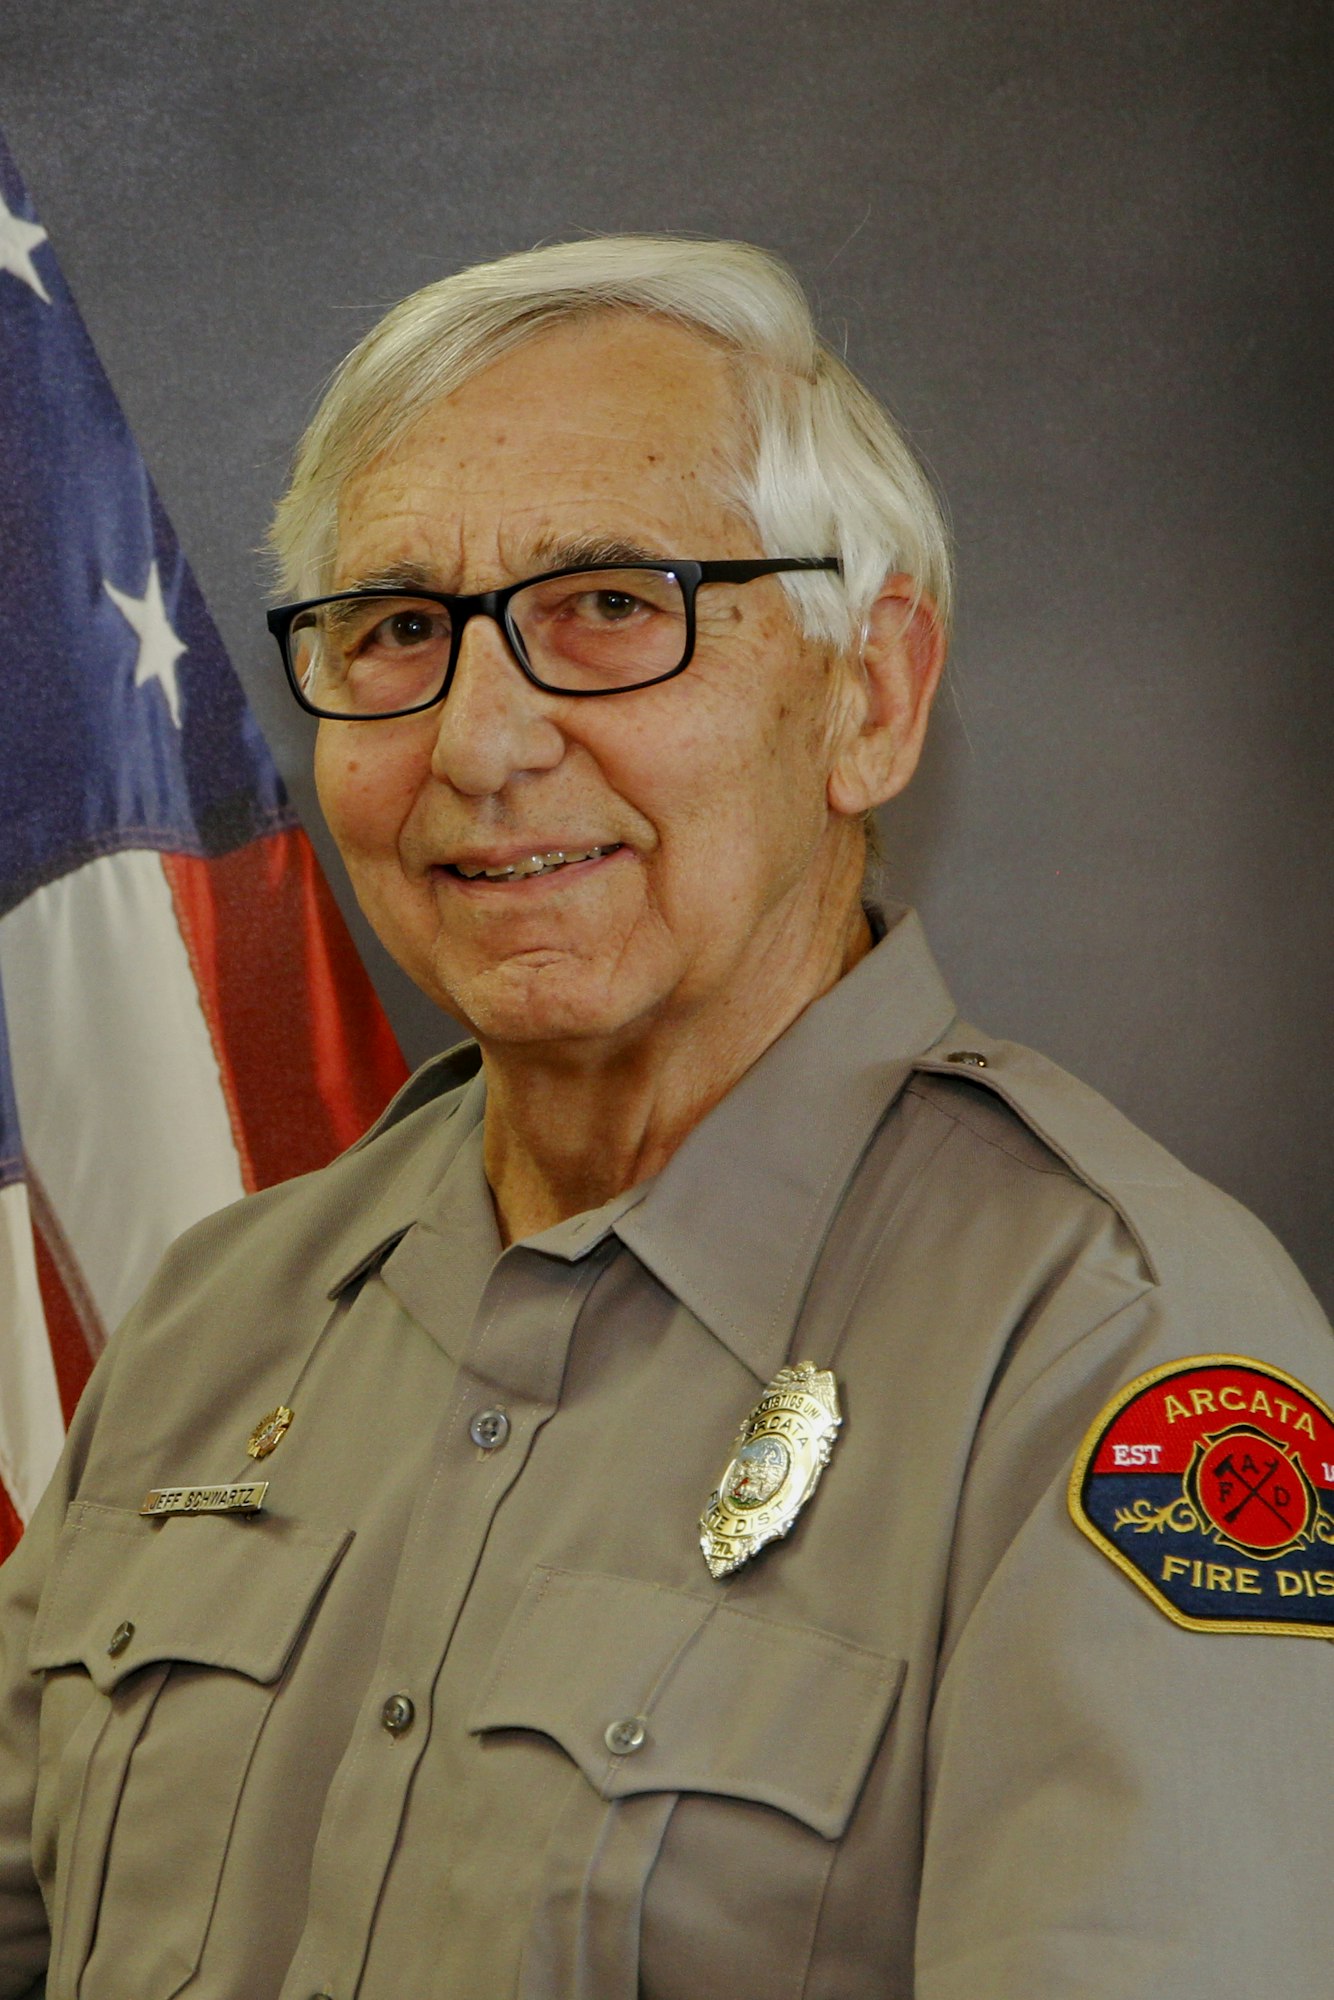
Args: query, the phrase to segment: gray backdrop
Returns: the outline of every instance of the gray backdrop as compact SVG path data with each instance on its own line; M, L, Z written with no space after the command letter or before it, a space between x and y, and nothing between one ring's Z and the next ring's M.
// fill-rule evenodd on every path
M1028 0L544 0L8 0L0 14L0 121L292 788L313 825L305 725L288 704L262 631L260 542L293 438L333 362L389 301L461 262L584 230L639 228L739 234L778 249L816 292L825 324L908 426L950 498L962 571L962 616L952 675L921 778L885 825L894 881L920 904L961 1004L988 1028L1036 1043L1093 1082L1194 1166L1259 1210L1334 1304L1334 1236L1328 1178L1331 933L1331 679L1328 10L1303 0L1117 0L1090 8ZM409 1057L420 1060L449 1030L357 928Z

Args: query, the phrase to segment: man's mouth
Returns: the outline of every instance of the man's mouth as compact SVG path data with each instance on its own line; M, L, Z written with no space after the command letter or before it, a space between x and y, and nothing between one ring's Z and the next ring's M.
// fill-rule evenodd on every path
M491 868L464 864L443 863L443 872L463 880L505 882L547 874L576 863L600 859L617 851L622 844L618 842L579 850L552 850L523 857L504 865Z

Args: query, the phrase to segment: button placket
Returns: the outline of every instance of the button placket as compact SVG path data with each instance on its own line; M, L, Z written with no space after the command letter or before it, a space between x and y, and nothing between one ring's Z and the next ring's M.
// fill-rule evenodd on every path
M497 1267L479 1308L448 1412L444 1412L433 1453L438 1475L428 1482L413 1513L394 1587L377 1676L380 1688L417 1686L419 1699L428 1699L475 1576L475 1565L499 1502L523 1469L533 1437L557 1406L566 1353L580 1308L599 1271L596 1259L570 1268L559 1288L552 1286L546 1262L528 1256ZM369 1712L403 1747L391 1756L349 1757L330 1791L310 1893L305 1934L289 1971L290 1991L299 1996L332 1960L363 1963L409 1786L432 1733L426 1728L391 1729L384 1711L395 1698L377 1699ZM472 1426L484 1414L501 1420L484 1432L494 1442L481 1444ZM507 1408L482 1400L502 1384L513 1392Z

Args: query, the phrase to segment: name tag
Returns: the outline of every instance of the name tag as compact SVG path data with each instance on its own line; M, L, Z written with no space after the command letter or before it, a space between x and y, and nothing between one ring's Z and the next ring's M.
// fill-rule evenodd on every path
M211 1513L253 1513L262 1509L269 1481L258 1481L235 1484L154 1489L147 1494L139 1512L145 1516Z

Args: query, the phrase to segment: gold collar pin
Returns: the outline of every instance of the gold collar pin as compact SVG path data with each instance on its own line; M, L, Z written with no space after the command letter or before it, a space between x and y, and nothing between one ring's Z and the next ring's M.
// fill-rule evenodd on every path
M275 1450L293 1421L294 1413L290 1407L280 1405L257 1424L250 1437L246 1447L248 1455L253 1459L258 1460L265 1458Z

